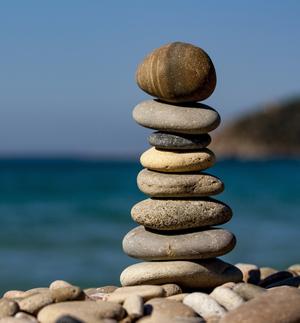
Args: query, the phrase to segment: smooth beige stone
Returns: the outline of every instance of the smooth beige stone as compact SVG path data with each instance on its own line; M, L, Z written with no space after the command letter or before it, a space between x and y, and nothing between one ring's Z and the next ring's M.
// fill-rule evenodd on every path
M75 318L84 322L92 323L96 323L103 322L102 319L109 318L113 319L120 320L125 316L125 311L120 304L101 301L73 301L71 302L65 302L53 304L47 306L40 311L37 318L40 323L56 323L56 320L62 316L67 315L73 316Z
M236 238L232 233L226 230L217 228L207 228L203 230L191 231L187 232L185 231L165 232L149 230L142 226L138 226L127 233L123 240L123 249L126 254L132 257L145 260L177 260L208 259L224 255L232 250L236 243Z
M50 290L50 294L54 302L61 302L79 299L84 299L84 295L82 291L79 287L73 286L67 286L65 287L58 288L52 289Z
M261 280L262 280L271 275L279 271L275 269L270 267L260 267L260 276Z
M158 97L166 101L173 102L182 102L199 101L204 100L212 94L216 85L216 73L212 62L207 53L202 49L191 44L180 42L172 42L156 49L146 56L143 61L139 64L136 74L136 80L139 87L144 91L153 96Z
M165 284L161 286L163 288L164 292L164 296L167 297L178 294L182 293L182 289L176 284Z
M300 322L300 290L293 287L279 287L268 291L243 304L234 310L229 312L221 319L220 323L261 323L295 323Z
M238 283L233 287L233 291L234 291L240 295L243 299L247 301L254 298L255 297L266 291L267 290L263 288L252 284L246 283Z
M123 286L128 286L146 284L160 284L173 283L177 284L183 288L212 288L229 281L238 282L242 280L242 274L239 269L219 259L210 259L196 262L188 261L178 261L156 262L144 262L135 264L125 269L121 274L120 280Z
M234 309L238 307L244 303L244 299L237 293L231 289L226 287L218 287L213 290L213 292L209 295L213 298L221 305L226 309L229 311Z
M212 316L223 316L226 312L226 311L215 299L208 295L204 293L199 292L195 292L190 294L184 298L183 303L191 307L197 313L201 316L205 318L205 319Z
M39 293L33 294L22 299L23 300L18 301L18 303L20 310L26 312L30 314L36 314L39 310L48 305L54 302L50 294L50 292L41 292L43 293Z
M15 319L16 318L20 319L25 320L29 323L38 323L37 319L33 316L23 312L19 312L15 315Z
M96 292L101 293L111 293L115 291L115 290L119 288L119 286L109 285L105 286L99 287L96 288Z
M19 310L19 308L18 304L14 301L9 299L3 298L1 299L0 300L0 319L3 318L7 317L12 316Z
M132 295L138 295L142 297L144 301L155 297L159 297L164 296L164 289L160 286L142 284L144 285L138 284L142 286L131 286L121 287L117 289L112 293L108 296L107 300L111 302L122 303L124 302L126 298Z
M141 155L140 160L142 166L151 170L169 173L184 172L188 172L204 170L208 168L213 166L216 160L215 156L212 151L206 148L198 151L171 151L159 150L154 147L152 147L145 152Z
M164 173L143 169L138 175L137 180L138 188L144 193L152 197L199 197L215 195L220 193L224 190L224 185L220 179L211 175L202 173L189 173L185 174Z
M201 103L192 103L177 105L177 106L156 100L149 100L139 103L134 109L132 115L134 120L139 124L144 127L161 131L183 135L199 135L206 134L219 126L220 122L220 117L217 111L206 105Z
M63 280L56 280L54 281L50 284L49 289L55 289L65 287L72 287L73 285L68 282L67 282Z
M142 297L134 294L127 297L124 302L123 307L126 311L130 318L135 319L137 319L143 316L144 312L144 302Z
M260 281L260 272L259 268L255 265L253 264L239 263L234 265L239 268L242 271L243 275L243 280L245 283L258 284Z
M173 316L169 316L161 314L156 314L158 315L150 316L146 316L137 321L139 323L206 323L203 318L199 317L178 317L174 318Z
M168 317L180 318L191 317L196 317L198 316L196 312L191 308L185 304L164 298L155 298L150 300L145 304L144 309L145 315L149 315L153 316L160 315L164 315Z
M170 296L168 296L167 299L173 300L175 301L182 302L185 297L189 295L189 293L179 293L181 294L177 294Z
M108 293L93 293L95 294L90 294L89 297L89 299L94 300L100 300L107 301L110 294Z
M217 200L210 198L199 198L197 199L184 199L180 200L176 199L147 199L140 202L133 206L131 213L132 219L139 224L148 228L156 230L162 230L169 231L180 230L204 227L226 223L232 218L232 211L229 206Z

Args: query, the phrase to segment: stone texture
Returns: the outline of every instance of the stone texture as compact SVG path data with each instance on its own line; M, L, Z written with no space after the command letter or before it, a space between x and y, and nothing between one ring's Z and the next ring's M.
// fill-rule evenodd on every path
M142 126L148 128L166 132L196 135L205 134L217 128L220 123L220 117L217 111L204 104L198 103L179 105L176 106L155 100L146 100L138 104L134 109L132 114L135 121Z
M212 259L208 260L195 262L189 261L178 261L156 262L148 262L138 263L128 267L121 273L121 284L125 286L145 284L158 284L175 283L184 288L212 288L229 281L239 282L242 278L242 273L235 267L218 259Z
M163 298L154 298L145 303L144 310L145 315L153 315L151 316L160 315L164 315L170 318L171 317L177 318L182 317L196 317L198 316L196 312L191 308L189 306L185 305L182 303L176 302L176 301Z
M205 51L200 48L190 44L181 42L172 42L156 49L146 56L144 60L139 65L136 74L137 85L144 91L151 95L170 102L182 102L199 101L204 100L212 94L216 85L216 75L213 63Z
M260 272L259 268L255 265L253 264L239 263L234 265L239 268L242 271L243 275L243 280L245 283L258 284L260 281Z
M226 312L226 311L215 299L208 295L204 293L199 292L195 292L190 294L184 298L183 303L189 306L194 309L194 311L198 313L198 314L206 319L207 318L213 316L219 316L217 317L223 316Z
M197 151L169 151L159 150L154 147L152 147L141 155L140 160L143 167L156 171L169 173L184 172L201 171L213 166L215 162L215 157L212 151L205 149L207 148Z
M211 138L209 134L192 135L186 134L181 134L162 132L157 131L153 133L148 137L148 141L150 145L154 146L159 149L164 150L164 149L169 150L196 150L204 148L208 146L211 142Z
M221 320L220 323L261 323L295 323L300 322L300 290L292 287L279 287L268 291L269 292L264 293L245 303L236 309L227 313Z
M144 312L144 302L142 297L138 295L131 295L127 297L124 302L123 307L124 308L131 319L137 319L143 316Z
M73 286L67 286L65 287L57 288L50 290L50 294L54 302L60 302L79 299L84 299L84 295L82 291L79 287Z
M238 307L244 303L244 299L237 293L233 290L229 288L221 286L216 288L215 288L211 294L209 295L212 297L221 305L226 309L229 311L234 309Z
M163 288L160 286L154 286L144 284L141 286L133 286L121 287L117 289L111 294L108 296L107 300L111 302L123 303L127 297L131 296L132 295L138 295L142 297L144 301L155 297L159 297L164 296L165 293Z
M182 302L185 297L189 295L189 293L179 293L181 294L171 295L173 296L168 296L167 299L173 300L178 302Z
M18 305L15 301L8 299L2 298L4 299L0 299L0 319L6 317L13 316L19 310L19 306Z
M166 232L147 230L143 226L139 226L130 231L123 239L123 249L126 254L132 257L145 260L167 260L200 259L205 259L212 258L223 255L229 252L234 248L236 241L235 236L228 231L223 229L211 228L200 231L185 232L171 231Z
M208 174L200 173L187 173L181 174L167 173L163 173L146 169L143 169L138 175L137 180L138 188L144 193L152 197L172 197L176 198L183 197L201 197L219 194L224 190L224 185L222 181L216 177Z
M54 302L50 294L50 292L43 292L41 293L37 293L26 297L17 302L18 303L20 310L26 312L30 314L34 314L35 315L39 310L48 305Z
M164 292L164 296L167 297L168 297L182 293L182 289L176 284L165 284L161 286L163 288Z
M216 225L225 223L231 219L232 213L230 207L223 203L210 198L200 198L198 199L148 199L144 200L136 204L131 211L131 215L134 221L141 225L156 230L176 230L205 227L212 225Z
M42 323L55 323L58 318L65 316L70 316L78 320L91 323L98 323L100 319L108 318L112 318L118 320L122 319L124 317L125 313L124 309L119 304L101 301L74 301L72 302L66 302L58 303L47 306L41 310L38 314L38 320Z
M238 283L233 287L233 291L234 291L240 295L241 297L247 301L254 298L255 297L266 291L267 290L263 288L252 284L246 283Z
M204 321L204 319L200 317L179 317L169 316L161 314L156 314L156 315L144 317L137 321L139 323L207 323L207 321Z
M0 323L29 323L29 321L27 320L14 317L8 317L0 319Z

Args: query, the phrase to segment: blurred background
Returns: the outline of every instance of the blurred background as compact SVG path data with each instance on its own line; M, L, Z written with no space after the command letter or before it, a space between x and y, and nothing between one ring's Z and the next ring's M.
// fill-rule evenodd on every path
M136 176L141 167L138 161L139 155L148 148L147 136L152 132L136 125L131 117L131 111L137 103L150 97L137 87L134 76L137 65L151 50L169 42L180 41L193 43L208 52L215 65L219 82L214 94L205 102L219 111L223 120L221 128L213 133L212 147L220 161L209 171L225 181L226 190L218 197L233 208L234 216L231 222L225 226L236 234L238 241L235 250L223 258L234 263L245 262L282 269L300 261L298 242L300 222L300 45L299 41L300 19L300 2L295 0L265 2L257 1L166 1L66 0L39 1L35 0L3 0L0 4L0 217L0 292L10 289L27 289L38 286L45 286L55 279L64 279L83 287L118 284L119 274L128 265L137 261L123 255L121 241L126 232L135 226L130 216L131 206L146 197L136 188Z

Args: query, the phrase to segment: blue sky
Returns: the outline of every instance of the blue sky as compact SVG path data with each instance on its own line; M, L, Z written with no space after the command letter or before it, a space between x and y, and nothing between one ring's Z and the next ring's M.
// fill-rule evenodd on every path
M152 1L80 0L1 0L0 5L0 112L0 154L87 154L128 156L143 151L147 146L146 136L150 132L135 124L131 117L131 110L139 101L150 98L136 86L134 76L137 65L149 51L171 41L189 42L204 48L214 61L218 78L217 88L212 96L205 102L218 110L225 122L259 104L298 94L300 90L300 43L299 39L300 23L300 1L242 1L156 0Z

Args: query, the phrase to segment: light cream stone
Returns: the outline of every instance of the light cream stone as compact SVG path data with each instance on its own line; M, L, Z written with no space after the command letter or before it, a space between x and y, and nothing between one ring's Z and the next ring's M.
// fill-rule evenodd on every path
M23 312L19 312L15 315L15 319L16 318L20 319L25 320L29 323L38 323L37 319L33 316Z
M300 275L300 264L293 264L295 265L291 265L290 268L289 266L287 270L290 271L294 272L295 274Z
M270 267L260 267L260 276L261 280L262 280L271 275L279 271L275 269Z
M3 295L3 298L10 298L8 299L14 298L18 298L23 297L24 291L18 290L8 290L10 291L6 291Z
M138 295L142 297L144 301L155 297L159 297L164 296L164 290L161 286L151 285L142 285L140 286L130 286L117 288L114 292L109 295L108 294L107 300L110 302L123 303L127 297L131 296L132 295Z
M252 284L246 283L238 283L233 287L233 291L239 294L243 299L247 301L259 295L264 292L266 292L266 289L263 288Z
M29 323L31 322L27 320L14 317L8 317L0 319L0 323Z
M153 147L143 153L140 159L141 164L146 168L153 170L164 172L185 172L198 171L206 169L213 166L215 162L215 156L212 151L206 148L198 151L167 151L159 150Z
M213 292L209 295L213 298L221 305L226 309L229 311L234 309L238 307L244 303L244 299L238 294L231 289L226 287L218 287L213 290Z
M142 297L134 294L127 297L124 302L123 307L126 311L128 315L129 315L131 319L137 319L143 316L144 312L144 302Z
M215 299L208 295L204 293L199 292L195 292L190 294L184 298L183 303L191 307L196 312L201 316L205 318L205 319L212 316L222 316L226 314L226 311Z
M65 287L72 287L73 285L68 282L67 282L63 280L56 280L54 281L50 284L49 289L55 289Z
M181 294L171 295L173 296L168 296L167 299L173 300L175 301L182 302L185 297L189 295L189 293L179 293Z

